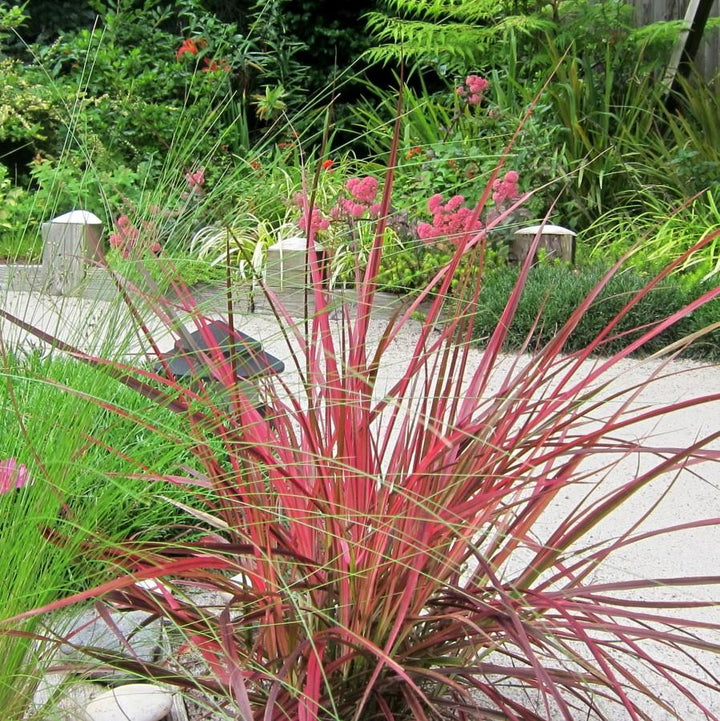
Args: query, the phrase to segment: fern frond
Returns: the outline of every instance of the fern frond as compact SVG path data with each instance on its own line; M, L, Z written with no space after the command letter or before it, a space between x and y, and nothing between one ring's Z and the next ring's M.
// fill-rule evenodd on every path
M660 21L647 25L636 28L630 31L629 38L634 42L638 42L640 45L657 42L672 44L683 29L684 21L680 20Z
M461 71L468 67L487 66L487 56L493 44L503 40L510 31L525 33L549 30L554 25L551 21L538 16L516 15L506 16L491 24L471 24L451 22L437 23L386 16L380 13L370 13L368 17L368 29L380 43L364 53L364 60L385 65L399 62L402 58L407 62L423 62L434 63L442 60L445 64L456 65Z
M444 21L453 20L458 22L469 23L481 21L500 16L507 10L506 4L497 0L463 0L459 2L455 0L387 0L385 4L389 12L394 12L400 17L406 19L414 18L419 20L434 21Z
M396 61L402 57L411 62L432 59L444 56L453 61L473 62L478 58L496 33L494 26L484 27L476 27L452 23L436 24L422 21L383 17L376 22L371 17L369 28L381 44L366 51L365 60L385 64Z

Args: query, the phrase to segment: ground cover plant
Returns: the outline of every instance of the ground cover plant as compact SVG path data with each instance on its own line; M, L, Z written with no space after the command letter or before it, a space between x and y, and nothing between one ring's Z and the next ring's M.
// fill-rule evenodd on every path
M179 453L193 455L194 468L169 474L144 455L138 462L151 482L209 491L186 505L188 523L197 533L159 541L138 539L97 548L120 573L98 586L3 621L3 632L11 638L22 620L94 598L120 608L141 609L169 621L179 641L175 652L153 664L138 662L129 643L125 659L87 648L88 659L183 688L205 708L228 718L263 719L600 718L658 719L660 713L672 717L677 700L656 691L655 681L710 720L719 685L712 658L718 651L718 620L696 614L717 604L717 578L632 578L597 582L594 574L636 542L682 531L682 527L642 528L658 499L638 508L620 534L598 541L593 532L660 482L660 497L667 491L662 477L689 469L702 475L703 462L717 459L715 431L683 449L622 435L643 421L661 421L685 405L701 410L719 399L712 395L642 409L632 403L638 387L603 388L625 357L719 294L716 286L685 307L640 329L639 335L604 361L587 363L629 311L686 259L683 255L648 282L586 346L565 355L565 343L614 272L602 278L548 343L498 373L499 356L531 270L525 265L480 359L470 362L474 311L482 291L482 274L454 277L463 257L475 254L480 267L486 237L523 199L519 198L492 219L484 206L506 174L492 178L451 238L456 252L411 305L377 327L373 309L398 149L399 122L381 190L377 224L365 266L357 266L352 303L336 311L314 248L322 217L315 213L312 181L302 201L308 236L309 314L295 322L268 289L293 376L266 382L263 408L246 396L237 376L237 359L210 350L203 358L228 399L221 403L206 384L188 388L167 371L91 355L25 325L25 330L134 389L147 402L175 411L186 432L174 439ZM210 338L207 318L180 284L173 303L129 288L126 301L136 308L147 302L181 339L186 325ZM428 297L431 305L397 360L390 350L408 329L414 310ZM649 589L671 592L693 585L709 590L708 601L658 597ZM438 323L452 283L460 280L451 321ZM635 472L615 478L620 459L642 458ZM195 591L225 593L215 611ZM155 237L139 232L133 250L138 255ZM117 403L102 402L103 411L124 415ZM700 517L692 526L714 526L719 520ZM79 403L97 407L97 400L74 393ZM680 659L668 661L661 650L680 651Z
M581 270L564 263L543 262L530 271L527 282L505 342L507 351L523 349L532 335L532 345L542 345L551 341L557 331L565 325L577 306L577 298L586 296L610 268L609 263L584 263ZM704 279L702 271L666 280L646 295L618 322L614 335L595 349L599 355L608 355L621 350L642 329L652 325L669 312L678 311L701 296L717 283L711 279ZM653 274L647 251L638 250L639 258L614 274L567 340L565 351L576 351L588 345L647 282ZM697 309L635 350L635 357L649 355L698 332L702 337L684 352L684 357L716 362L720 357L720 337L717 331L707 330L717 319L720 305L716 299ZM486 275L483 291L475 308L474 333L480 344L490 337L505 308L507 300L518 277L518 269L502 265Z

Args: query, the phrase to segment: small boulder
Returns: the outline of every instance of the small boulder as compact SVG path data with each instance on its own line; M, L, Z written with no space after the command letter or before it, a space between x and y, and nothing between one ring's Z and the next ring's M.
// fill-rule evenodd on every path
M160 721L165 718L172 708L173 697L172 693L156 685L136 683L121 686L111 689L95 697L85 706L84 715L88 721Z
M68 627L56 630L70 642L61 645L58 660L63 658L77 660L86 657L74 647L95 647L120 656L131 655L122 640L126 641L140 660L150 662L156 659L160 651L161 639L161 624L156 618L148 623L150 615L142 611L111 611L110 615L118 633L92 610L85 610L73 617Z
M28 718L35 718L35 713L40 713L42 718L48 717L55 721L77 721L84 718L84 709L94 698L105 692L107 687L94 683L79 680L71 675L64 673L51 672L45 675L40 681L33 697L32 706L33 711Z

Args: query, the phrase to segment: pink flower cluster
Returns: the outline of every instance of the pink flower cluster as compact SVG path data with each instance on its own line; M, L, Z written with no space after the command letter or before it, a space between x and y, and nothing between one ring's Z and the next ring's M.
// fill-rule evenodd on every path
M303 193L297 193L295 196L295 203L302 211L300 218L298 220L298 224L306 235L327 229L330 221L326 218L324 218L319 208L314 207L308 218L309 202L307 196Z
M496 179L493 184L493 193L492 198L496 205L500 205L506 201L515 199L519 196L518 186L519 174L515 171L508 171L505 175L503 179Z
M489 88L489 81L475 74L471 74L466 77L464 84L457 87L456 92L459 96L465 99L468 104L475 105L479 104L485 91Z
M109 238L110 246L119 250L124 258L128 258L134 252L140 238L140 229L134 225L127 215L120 215L116 222L116 232L110 234ZM156 241L148 249L153 253L159 253L161 249L160 243ZM151 233L154 225L150 222L145 224L145 229Z
M186 173L185 178L188 187L191 192L201 193L205 182L205 175L204 168L201 168L196 171Z
M478 220L472 221L473 209L464 206L465 198L461 195L455 195L443 204L443 198L441 194L435 194L427 201L428 208L433 216L432 223L420 223L417 229L418 237L427 242L437 238L457 238L466 232L477 232L482 229L482 223Z
M17 488L21 488L32 483L32 479L28 470L24 465L13 458L10 458L0 461L0 495Z
M380 211L381 205L374 202L377 195L379 186L376 178L370 176L349 178L345 185L350 197L340 198L325 218L319 208L313 208L312 217L308 220L307 213L308 201L305 194L299 192L295 197L295 202L302 213L297 223L305 233L327 230L331 221L356 220L367 214L370 217L376 217Z
M369 205L373 203L376 197L378 189L378 182L376 178L369 176L361 178L355 177L349 179L346 183L346 188L355 199L360 202Z
M361 217L367 212L372 216L376 216L380 209L380 204L374 202L378 191L378 182L376 178L369 176L361 178L356 177L348 179L346 183L346 188L352 197L340 199L336 208L331 213L335 218L339 218L343 212L352 218L357 219Z

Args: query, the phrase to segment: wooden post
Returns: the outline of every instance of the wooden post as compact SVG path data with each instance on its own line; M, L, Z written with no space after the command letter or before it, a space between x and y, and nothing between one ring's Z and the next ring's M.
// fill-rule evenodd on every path
M70 211L42 225L43 250L42 267L43 284L49 294L63 295L71 293L84 279L88 262L99 258L100 240L102 232L102 221L93 214L86 211Z
M684 19L684 26L675 43L663 82L667 92L665 104L668 110L673 111L677 108L678 96L681 91L681 87L678 81L678 76L688 77L693 62L699 49L702 38L712 7L714 0L690 0Z

